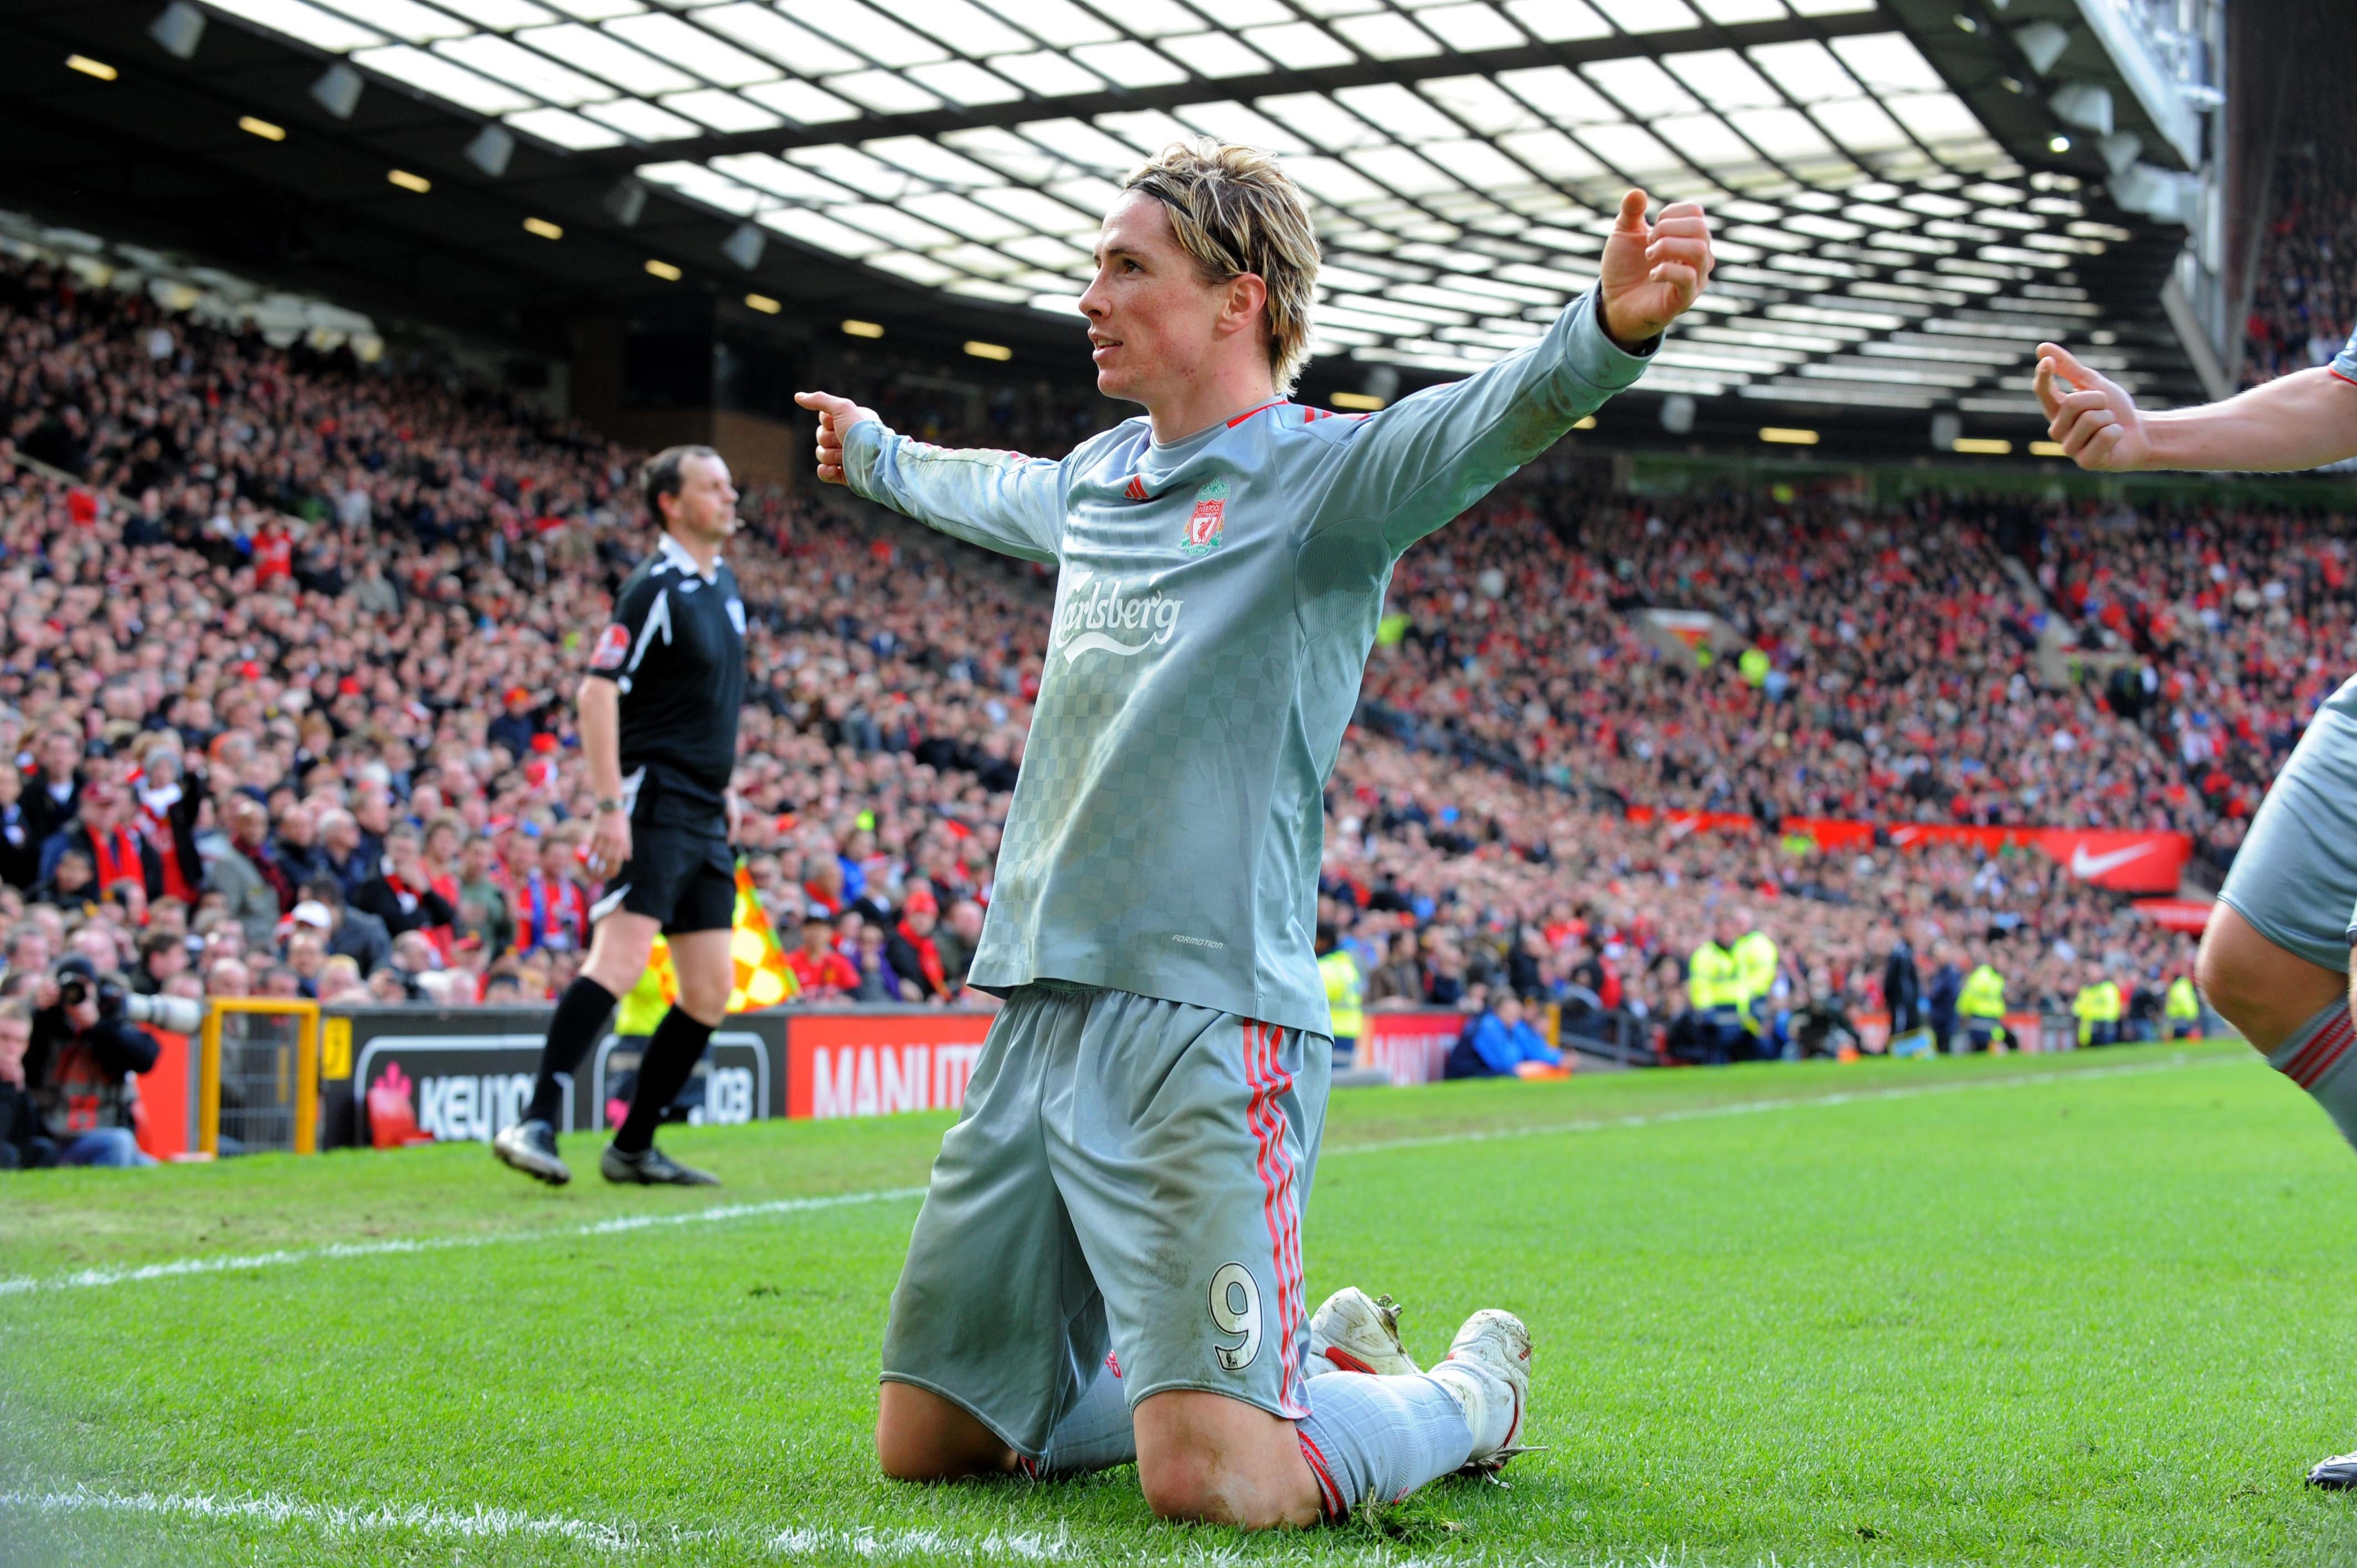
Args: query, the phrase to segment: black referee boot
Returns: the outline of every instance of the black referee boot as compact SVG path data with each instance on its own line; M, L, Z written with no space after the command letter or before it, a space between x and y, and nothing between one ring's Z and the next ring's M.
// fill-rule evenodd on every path
M720 1185L716 1177L708 1172L677 1163L653 1146L633 1155L609 1143L600 1158L600 1175L610 1183L629 1185L674 1185L693 1187Z

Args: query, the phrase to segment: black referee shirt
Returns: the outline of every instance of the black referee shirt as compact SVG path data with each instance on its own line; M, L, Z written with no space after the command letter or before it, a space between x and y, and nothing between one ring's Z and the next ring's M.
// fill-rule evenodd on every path
M619 685L619 760L630 814L636 822L725 834L725 794L733 772L746 677L744 607L732 571L717 558L709 577L700 574L691 554L665 531L656 550L631 573L617 596L614 618L594 645L588 673Z

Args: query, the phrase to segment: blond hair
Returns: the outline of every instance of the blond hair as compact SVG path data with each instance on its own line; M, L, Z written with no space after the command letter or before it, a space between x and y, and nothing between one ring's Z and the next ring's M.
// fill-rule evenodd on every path
M1272 156L1249 147L1205 139L1173 143L1126 177L1124 189L1142 191L1165 204L1180 245L1195 259L1204 281L1217 285L1246 274L1260 276L1266 287L1265 315L1269 362L1276 390L1288 392L1309 354L1310 318L1320 253L1302 194Z

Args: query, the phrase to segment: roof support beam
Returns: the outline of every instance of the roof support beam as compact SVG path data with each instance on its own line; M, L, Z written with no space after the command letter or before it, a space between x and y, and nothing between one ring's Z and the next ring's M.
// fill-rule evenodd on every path
M1394 83L1603 60L1891 32L1893 18L1878 11L1723 26L1465 52L1447 52L1426 58L1276 71L1210 81L1194 80L1174 84L897 115L878 115L828 124L705 137L570 155L570 167L624 171L645 162L703 161L730 153L770 152L822 145L854 145L877 138L906 135L932 137L961 129L1011 126L1045 118L1088 117L1109 113L1174 109L1195 103Z

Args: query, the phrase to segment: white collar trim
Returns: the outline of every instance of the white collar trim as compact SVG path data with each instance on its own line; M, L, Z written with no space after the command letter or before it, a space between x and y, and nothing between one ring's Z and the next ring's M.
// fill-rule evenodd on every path
M666 529L659 536L658 553L683 574L696 575L708 584L716 581L717 572L724 559L716 553L711 570L707 572L701 569L693 555Z

